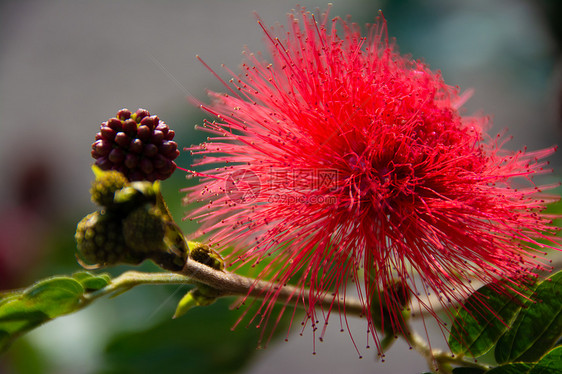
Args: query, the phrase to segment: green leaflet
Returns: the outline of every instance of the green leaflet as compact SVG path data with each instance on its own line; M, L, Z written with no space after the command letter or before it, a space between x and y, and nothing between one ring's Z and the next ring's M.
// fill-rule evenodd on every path
M98 290L108 285L110 281L109 276L104 274L99 276L93 275L87 272L77 272L72 277L60 276L52 277L38 282L23 291L0 295L0 352L6 349L13 340L28 331L33 329L54 318L74 312L82 307L82 299L86 291Z
M76 280L80 282L83 287L86 291L95 291L103 288L107 286L111 281L111 277L107 274L103 274L95 275L85 271L81 271L73 274L72 277Z
M498 292L498 284L490 284L482 287L472 294L458 311L452 326L451 333L448 341L451 351L456 354L465 354L474 357L478 357L489 351L508 328L508 326L522 306L524 298L514 292ZM519 291L523 293L524 289Z
M495 351L495 359L500 363L513 362L517 361L530 362L536 361L552 347L559 338L562 332L562 300L560 296L560 292L562 285L562 272L558 272L538 285L531 301L527 301L509 330L498 341Z
M562 347L557 347L549 352L544 356L541 359L529 372L528 374L543 374L562 373Z
M12 315L20 313L36 312L42 312L49 318L53 318L57 316L71 312L75 309L84 290L83 286L77 280L67 277L52 277L38 282L31 287L27 289L18 297L13 298L0 307L0 321L10 320Z
M494 368L486 372L486 374L528 374L530 369L532 368L532 364L522 363L511 363L503 365Z
M11 294L6 301L1 303L0 308L0 350L4 350L11 342L15 338L27 331L32 329L51 319L71 312L77 309L84 290L83 286L76 280L68 277L54 277L38 282L29 288L19 294Z

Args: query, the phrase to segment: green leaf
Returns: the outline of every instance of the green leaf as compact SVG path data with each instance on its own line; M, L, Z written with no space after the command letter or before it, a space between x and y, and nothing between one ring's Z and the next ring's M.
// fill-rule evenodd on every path
M535 362L549 350L556 342L562 333L562 300L560 293L562 286L562 272L558 272L538 285L532 300L528 300L513 323L511 329L499 339L495 351L495 358L497 362L502 363L519 361L528 362Z
M452 352L456 354L464 354L474 357L478 357L489 351L508 328L508 325L513 319L524 303L522 296L516 295L514 291L507 291L507 285L497 284L490 284L482 287L472 294L460 308L454 320L448 342ZM498 287L503 287L505 291L499 291ZM525 293L524 289L518 292Z
M470 367L457 367L458 368L454 368L452 371L453 374L482 374L486 372L486 370L485 369Z
M13 293L8 293L0 295L0 307L4 304L11 300L12 300L20 296L21 294L21 292L11 292Z
M84 289L80 283L74 279L67 277L55 277L40 281L23 292L19 297L15 297L0 306L0 321L10 319L12 314L32 312L40 312L45 314L48 318L52 318L72 312L78 304L81 296L84 292Z
M17 294L10 294L3 299L0 303L0 352L4 349L18 336L44 323L53 318L70 313L78 309L84 290L83 286L75 279L67 277L53 277L38 282L29 288Z
M103 288L107 286L111 281L111 277L107 274L103 274L95 275L89 272L83 271L73 273L72 277L76 280L82 285L85 290L90 291L95 291Z
M486 372L486 374L528 374L534 364L522 363L510 363L508 364L502 365L494 368Z
M529 372L529 374L543 374L562 373L562 347L557 347L549 352L544 356L540 360Z

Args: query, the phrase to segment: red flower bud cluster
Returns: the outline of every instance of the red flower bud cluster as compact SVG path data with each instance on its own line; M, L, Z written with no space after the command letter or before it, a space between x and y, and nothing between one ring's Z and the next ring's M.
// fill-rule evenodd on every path
M121 109L114 118L102 123L92 146L92 155L96 160L95 164L103 170L116 170L122 173L131 181L151 181L168 179L176 168L175 160L179 154L177 143L173 141L175 132L156 116L152 116L146 109L138 109L133 115L128 109Z

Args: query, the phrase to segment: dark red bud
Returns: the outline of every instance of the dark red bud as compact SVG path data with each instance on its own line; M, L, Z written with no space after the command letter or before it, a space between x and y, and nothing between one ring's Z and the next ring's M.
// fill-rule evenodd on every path
M158 168L158 171L161 173L167 174L168 173L173 169L173 165L175 165L172 161L168 160L165 160L164 165L163 163L162 167Z
M131 116L131 112L127 109L122 109L117 112L117 118L124 121L125 120L129 119Z
M128 136L123 132L118 132L115 137L115 143L124 148L126 148L129 146L130 140L129 136Z
M156 145L152 144L147 144L144 146L143 153L144 155L148 157L152 157L156 155L158 152L158 148Z
M161 169L166 163L166 161L168 161L165 157L159 154L153 160L153 164L154 168L159 169Z
M107 142L103 140L97 140L92 146L93 150L100 156L104 156L108 155L112 148L110 143Z
M158 179L164 180L165 179L169 178L176 168L177 167L175 163L171 162L170 161L169 167L170 168L166 167L162 169L158 170Z
M142 119L140 123L141 126L146 126L152 131L155 127L157 123L157 121L155 124L154 117L146 117Z
M136 120L138 124L143 118L150 116L148 115L150 115L148 111L144 109L140 108L142 109L138 109L135 114L136 114Z
M165 135L165 139L168 140L173 140L173 139L175 135L175 131L173 130L169 130Z
M111 150L108 156L108 159L113 163L120 163L123 161L125 157L125 154L121 149L115 148Z
M103 170L108 170L111 168L112 164L106 157L99 157L101 158L97 158L95 164Z
M130 153L126 155L125 159L124 164L127 168L132 169L136 167L138 165L139 161L139 160L138 156Z
M107 126L116 131L117 132L121 131L122 129L122 123L119 119L115 118L112 118L107 121Z
M130 119L127 119L123 124L123 131L128 135L131 137L133 137L136 135L137 131L137 124L134 120Z
M140 168L145 175L147 175L153 172L153 166L152 162L148 159L147 158L143 158L140 162Z
M142 152L143 148L143 144L141 140L139 139L134 139L130 142L129 147L129 151L135 153L139 154Z
M176 143L172 141L164 141L161 146L160 149L160 153L166 157L170 159L174 159L178 156L175 156L177 148L177 143Z
M148 141L150 137L151 133L151 131L147 126L143 125L140 125L137 132L137 138L138 138L144 142Z
M151 143L156 144L154 145L159 145L161 144L163 139L164 139L164 135L161 131L157 130L154 130L153 134L151 136L151 140L150 138Z
M165 136L168 133L169 129L168 125L163 122L161 122L156 126L156 130L158 130L164 133Z
M102 127L100 131L103 139L110 141L110 142L113 141L116 134L116 132L112 129L108 127Z

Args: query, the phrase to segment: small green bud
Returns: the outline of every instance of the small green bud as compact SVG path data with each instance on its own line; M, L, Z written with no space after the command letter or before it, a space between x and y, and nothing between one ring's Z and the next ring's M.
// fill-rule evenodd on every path
M97 211L90 214L84 218L78 223L75 237L77 244L77 257L84 262L86 267L90 266L89 264L100 266L112 265L120 262L135 264L141 263L143 259L134 253L126 245L122 232L122 226L120 218L111 214Z
M206 306L210 305L215 302L218 295L217 292L210 288L201 285L189 291L179 302L173 317L171 317L175 319L183 315L188 311L194 307L199 306Z
M124 175L116 171L103 171L94 165L93 168L96 178L92 185L90 192L92 201L104 207L110 208L114 206L114 196L116 192L126 186L128 182Z
M195 261L201 263L210 267L216 270L222 271L224 268L224 263L222 257L215 251L210 248L206 245L201 243L195 242L189 242L188 244L190 249L189 253L189 257Z
M164 242L165 226L163 220L156 210L147 205L138 208L129 213L123 221L123 235L127 246L137 251L147 253L164 250Z

